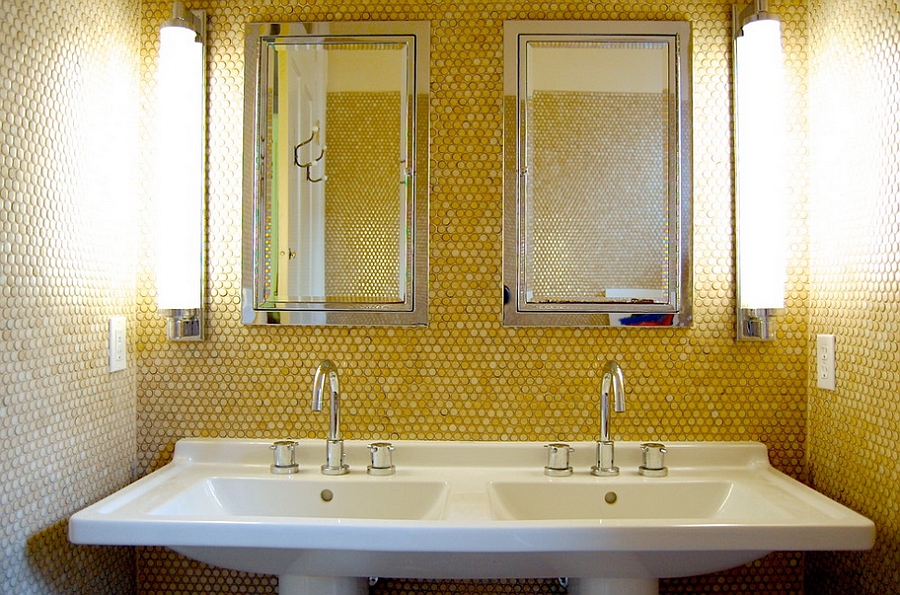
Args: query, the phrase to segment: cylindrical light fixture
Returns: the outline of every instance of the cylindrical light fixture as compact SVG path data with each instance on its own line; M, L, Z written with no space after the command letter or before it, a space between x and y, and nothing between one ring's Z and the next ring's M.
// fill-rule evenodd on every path
M787 270L786 143L786 88L782 50L780 21L769 13L766 0L758 0L748 7L734 7L734 72L735 204L737 295L737 340L771 340L775 338L774 311L784 309Z
M161 26L157 87L157 162L155 203L157 252L156 280L158 313L166 318L167 338L176 341L204 339L203 318L205 271L205 32L205 11L187 11L181 2L174 2L171 18Z

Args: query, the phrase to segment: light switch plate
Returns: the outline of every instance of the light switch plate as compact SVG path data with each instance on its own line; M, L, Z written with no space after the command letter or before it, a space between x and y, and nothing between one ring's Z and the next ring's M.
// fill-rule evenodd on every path
M835 335L827 334L821 334L817 336L817 348L816 352L817 370L817 386L822 389L832 391L836 390L835 365Z
M108 337L109 353L109 372L123 371L126 367L126 319L122 316L116 316L109 319L109 333Z

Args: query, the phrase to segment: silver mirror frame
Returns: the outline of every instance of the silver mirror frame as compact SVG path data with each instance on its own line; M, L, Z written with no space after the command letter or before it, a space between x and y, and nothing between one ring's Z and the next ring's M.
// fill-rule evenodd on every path
M633 325L643 327L687 327L692 323L692 157L691 124L692 120L690 23L671 21L506 21L504 25L504 113L503 325L508 326L627 327L631 325L610 325L610 314L646 315L647 322ZM525 297L522 249L524 245L523 212L525 137L522 119L524 81L520 79L520 66L526 42L533 39L593 41L602 38L626 41L647 38L672 40L673 53L671 60L677 95L677 154L674 178L669 181L670 192L675 196L669 202L670 229L676 230L672 246L677 253L676 264L670 276L674 284L668 304L624 303L577 303L528 304ZM509 109L510 97L514 98L515 109Z
M430 25L428 21L393 21L389 22L266 23L247 24L245 28L245 50L242 239L242 323L249 325L411 326L428 324L429 143ZM414 157L409 179L412 186L407 255L409 266L408 298L401 305L376 303L334 302L321 303L297 302L273 308L256 308L256 272L261 264L259 250L265 171L261 165L265 159L265 128L260 126L261 110L265 110L264 89L260 82L265 64L265 43L272 39L296 37L298 42L308 43L319 39L345 43L373 41L382 38L412 37L414 41L412 80L410 91L410 152Z

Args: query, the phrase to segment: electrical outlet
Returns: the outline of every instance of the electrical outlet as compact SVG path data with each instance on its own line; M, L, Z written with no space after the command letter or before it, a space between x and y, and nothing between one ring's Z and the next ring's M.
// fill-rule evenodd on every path
M817 368L817 386L822 389L833 391L836 390L835 365L835 335L821 334L817 336L817 348L816 352Z
M119 316L109 318L109 332L108 336L109 354L109 371L110 373L126 369L126 321L125 317Z

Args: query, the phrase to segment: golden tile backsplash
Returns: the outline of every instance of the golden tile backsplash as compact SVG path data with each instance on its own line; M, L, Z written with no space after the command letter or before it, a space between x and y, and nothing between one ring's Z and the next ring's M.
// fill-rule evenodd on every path
M598 373L606 359L615 358L624 366L628 388L628 411L612 419L612 434L620 440L763 440L770 447L774 465L798 477L804 474L806 368L805 250L794 253L790 304L779 343L764 345L734 343L730 110L730 5L719 3L462 2L441 0L425 2L194 3L191 7L209 9L209 237L210 337L196 346L166 343L154 309L149 266L140 275L139 380L139 460L145 471L167 462L175 440L181 436L324 437L328 419L309 410L310 385L315 367L323 359L335 360L341 371L344 435L348 438L471 440L591 440L598 434ZM510 328L501 326L502 194L502 32L504 19L684 19L693 22L695 277L694 327L687 329ZM431 85L430 324L420 328L245 327L240 324L240 165L244 24L253 20L429 20L432 32ZM235 579L255 581L246 593L270 593L274 587L270 577L249 577L218 569L200 570L172 554L151 548L139 554L139 591L146 595L205 592ZM805 98L801 92L806 74L803 2L778 7L786 22L791 80L796 93L791 105L791 124L796 131L793 170L804 171ZM770 577L752 588L760 594L802 592L802 556L786 553L729 574L729 583L753 585L752 577ZM151 90L156 29L168 12L168 2L147 2L144 11L145 82ZM805 246L806 178L800 175L791 191L795 246ZM722 580L714 577L665 582L666 592L689 592ZM398 581L385 592L441 592L447 585ZM474 582L453 586L453 590L516 590L523 585ZM541 582L527 587L545 591L553 587Z

